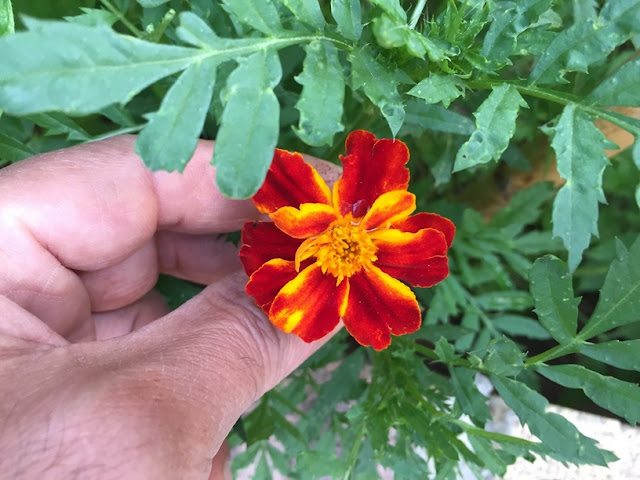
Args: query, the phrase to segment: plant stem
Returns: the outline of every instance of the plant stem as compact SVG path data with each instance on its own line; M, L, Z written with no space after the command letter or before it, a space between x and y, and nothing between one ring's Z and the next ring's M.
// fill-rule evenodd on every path
M415 7L411 16L409 24L409 28L414 29L415 29L426 4L426 0L419 0Z
M100 0L101 3L113 14L118 18L118 20L138 38L143 38L144 34L138 29L125 17L123 13L118 10L109 0Z
M591 105L586 105L580 102L580 98L571 94L541 88L533 86L528 86L517 83L513 81L474 80L466 83L471 88L488 89L506 83L510 84L517 89L519 93L550 101L558 104L565 105L573 103L579 108L591 115L609 122L635 135L640 135L640 126L634 124L634 122L626 119L628 117Z

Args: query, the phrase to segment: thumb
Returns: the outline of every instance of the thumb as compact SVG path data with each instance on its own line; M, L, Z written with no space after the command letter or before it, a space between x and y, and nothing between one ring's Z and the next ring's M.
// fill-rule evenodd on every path
M252 403L284 378L330 338L309 344L305 343L296 336L282 332L270 323L263 313L243 291L247 278L243 272L237 272L209 286L201 293L170 314L129 335L117 339L117 345L105 349L104 355L113 355L115 361L129 373L123 377L135 382L123 388L147 392L145 396L155 400L144 404L148 414L160 418L171 431L166 433L188 449L182 462L211 465L211 460L239 417Z

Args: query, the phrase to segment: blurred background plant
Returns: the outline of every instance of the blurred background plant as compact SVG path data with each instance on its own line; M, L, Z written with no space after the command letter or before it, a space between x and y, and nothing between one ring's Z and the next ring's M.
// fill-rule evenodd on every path
M233 465L236 472L252 464L255 478L270 478L275 470L290 478L378 478L376 463L393 470L398 478L457 479L462 462L480 478L485 471L501 476L517 457L548 456L565 462L603 464L615 458L563 418L546 410L548 401L619 417L632 424L640 420L640 187L640 52L640 0L431 0L59 0L0 0L0 166L38 153L125 133L139 134L135 149L151 169L182 170L199 138L217 139L213 159L220 191L233 198L248 198L261 186L275 146L336 161L349 131L362 128L407 142L411 152L412 191L417 195L419 209L445 214L459 226L450 259L452 274L435 288L416 291L424 311L424 326L413 336L396 338L383 353L361 348L341 333L240 420L230 441L243 446ZM496 392L541 441L530 442L484 429L491 415L476 380L478 373L489 378ZM163 276L157 284L173 308L195 295L201 287Z

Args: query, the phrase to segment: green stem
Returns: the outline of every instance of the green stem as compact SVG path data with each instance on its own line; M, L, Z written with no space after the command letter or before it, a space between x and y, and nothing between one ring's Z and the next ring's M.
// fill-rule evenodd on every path
M595 106L582 104L577 96L537 87L522 85L512 81L474 80L466 83L471 88L488 89L506 83L510 84L522 94L550 101L562 105L566 105L573 103L588 114L607 121L635 135L640 135L640 128L629 121L625 120L625 116L617 115L613 112L608 111Z
M363 422L360 427L353 445L351 449L349 454L348 461L349 466L347 471L344 477L345 480L349 480L353 478L354 472L356 465L357 460L361 446L365 433L365 423Z
M409 24L409 28L414 29L415 29L426 4L426 0L419 0L415 7L411 16Z
M576 337L571 342L556 346L548 350L526 360L525 363L525 367L531 367L565 355L575 353L579 350L579 346L584 342Z
M118 20L138 38L143 38L144 34L138 29L125 17L123 13L118 10L109 0L100 0L101 3L113 14L118 18Z

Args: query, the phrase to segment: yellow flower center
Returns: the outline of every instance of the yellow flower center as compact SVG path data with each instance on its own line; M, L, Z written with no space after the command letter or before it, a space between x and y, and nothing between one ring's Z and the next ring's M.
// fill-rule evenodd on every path
M372 264L377 258L376 254L377 248L373 243L366 230L358 223L353 222L351 215L336 221L323 233L316 237L309 238L301 244L296 253L296 267L298 271L301 262L314 256L323 273L328 273L336 277L338 285L345 277L349 277Z

